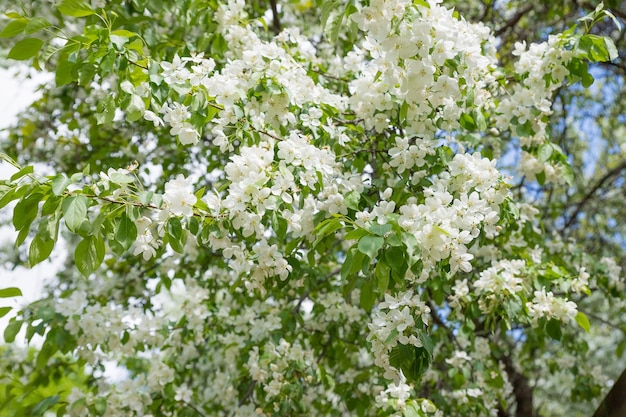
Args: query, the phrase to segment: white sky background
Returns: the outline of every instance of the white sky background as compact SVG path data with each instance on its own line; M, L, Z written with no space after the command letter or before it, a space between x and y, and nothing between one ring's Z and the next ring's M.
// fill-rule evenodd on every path
M6 137L6 129L15 123L17 114L38 98L37 88L40 84L51 80L51 74L33 73L31 78L26 77L27 67L17 68L13 66L9 69L0 68L0 137ZM0 306L10 306L14 308L8 315L0 319L0 344L3 340L2 333L7 324L9 318L14 316L15 312L27 304L40 298L44 280L52 276L56 268L51 266L49 262L44 262L31 269L20 266L13 271L0 269L0 288L13 287L19 287L23 293L22 297L0 299ZM17 234L11 225L0 227L0 250L8 245L12 245ZM0 179L7 179L17 170L3 160L0 164ZM0 209L0 216L11 219L14 203ZM18 335L17 341L23 341L23 336Z

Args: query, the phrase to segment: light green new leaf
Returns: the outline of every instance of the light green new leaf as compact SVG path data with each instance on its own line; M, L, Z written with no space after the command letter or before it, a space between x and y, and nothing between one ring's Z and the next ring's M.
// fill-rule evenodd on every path
M22 293L20 289L16 287L8 287L10 288L6 288L0 289L0 298L9 298L13 297L22 296Z
M34 167L29 165L20 169L20 170L11 176L10 181L13 182L22 177L33 173L34 171Z
M85 2L81 0L62 0L56 7L62 14L74 17L83 17L95 14L95 11Z
M590 323L588 318L584 313L579 311L575 317L576 321L582 329L584 329L587 333L590 332Z
M0 38L7 38L15 36L23 32L27 24L27 20L13 20L6 25L0 33Z
M36 32L42 29L52 26L52 24L47 20L43 18L39 17L34 17L36 18L31 19L28 23L24 30L25 35L26 34L31 34Z
M122 30L116 30L111 32L111 35L128 38L136 37L140 36L136 33L131 31L120 29Z
M8 307L7 306L3 307L0 307L0 318L1 318L7 315L12 309L12 307Z
M414 400L410 400L404 408L403 411L403 417L422 417L423 415L420 407Z
M88 197L81 195L67 197L63 202L62 209L65 222L70 231L75 232L87 217L87 210L89 202Z
M42 40L35 38L25 38L16 43L10 51L7 57L11 59L18 60L27 60L37 55L42 47L44 42Z

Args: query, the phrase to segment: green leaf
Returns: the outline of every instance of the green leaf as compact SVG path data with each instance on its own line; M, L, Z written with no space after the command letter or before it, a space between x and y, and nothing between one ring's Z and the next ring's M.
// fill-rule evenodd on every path
M587 73L581 77L581 83L584 88L587 88L591 86L594 82L595 81L593 76L591 74Z
M389 361L392 366L402 370L408 382L417 382L421 376L425 373L429 366L432 359L427 350L423 347L416 347L412 345L397 344L391 351L389 355Z
M7 315L12 309L12 307L8 307L4 306L6 307L0 307L0 318L1 318Z
M312 245L314 249L325 237L338 230L344 227L340 219L333 217L334 218L326 219L314 228L314 233L316 236L316 238Z
M27 229L32 223L37 216L39 203L43 197L42 193L36 193L27 196L18 202L14 208L13 217L13 224L16 230L19 231L23 229Z
M403 417L421 417L424 415L421 410L421 407L414 400L410 400L404 408L403 411Z
M582 329L583 328L588 334L590 331L590 323L588 318L584 313L579 311L575 317L576 321Z
M105 248L104 241L99 236L91 235L80 242L77 246L74 254L75 258L75 263L80 272L86 277L97 269L101 264L104 259L105 253Z
M59 402L61 396L56 395L45 398L36 404L32 411L33 415L37 417L42 416L55 405Z
M139 192L138 197L142 205L148 206L151 203L154 193L151 191L143 191Z
M357 226L358 227L353 230L349 232L344 236L344 240L354 240L359 239L364 236L371 234L368 231Z
M359 192L353 191L352 191L346 195L344 199L345 202L347 207L354 210L358 211L359 209L359 204L361 196Z
M377 236L368 235L361 238L358 243L358 247L359 251L368 256L371 260L375 259L378 252L382 247L384 243L384 238Z
M55 74L55 82L57 86L62 86L70 83L76 80L78 75L75 67L76 67L75 63L69 61L66 56L62 56L62 58L59 58Z
M62 0L56 7L62 14L74 17L83 17L95 14L95 11L85 2L81 0Z
M384 224L377 224L377 223L372 225L369 229L371 232L379 236L384 236L389 233L392 229L392 225L388 223Z
M36 32L42 29L52 26L52 24L47 20L43 18L39 17L35 17L30 20L24 31L25 34L31 34Z
M54 240L39 233L33 238L29 248L29 261L30 267L32 267L48 258L50 255L55 245L55 241Z
M350 271L354 260L354 255L357 253L363 256L361 253L356 251L353 245L347 252L346 258L343 261L340 274L342 281L346 281L348 277L351 273Z
M27 60L37 55L39 51L42 47L44 42L42 40L35 38L25 38L16 43L10 51L7 57L11 59L18 60Z
M61 196L72 182L66 175L62 173L55 176L51 183L53 192L55 196Z
M389 286L390 276L390 267L386 263L381 260L379 260L376 266L375 271L375 275L377 282L378 290L379 294L384 294Z
M342 25L344 17L343 13L336 13L332 18L328 24L328 21L325 28L325 32L329 39L332 44L336 43L342 28Z
M23 322L14 318L9 323L5 329L4 334L4 339L6 343L11 343L14 341L17 334L20 330L22 326Z
M136 33L131 31L120 29L122 30L116 30L111 32L111 35L128 38L136 37L140 36Z
M75 232L77 231L83 221L87 219L87 210L89 202L88 198L83 195L76 195L74 196L70 196L63 201L62 206L62 210L66 225L70 231Z
M180 219L176 217L173 217L168 220L167 225L167 234L169 243L173 250L179 253L183 253L184 249L183 235L183 231Z
M96 120L99 125L108 124L112 122L115 116L116 105L113 96L110 95L103 99L99 101L96 108L97 112L95 116Z
M124 249L124 250L128 250L132 246L135 241L137 237L137 229L135 224L125 213L121 218L118 224L116 232L115 239Z
M423 347L425 348L428 353L432 356L434 349L434 343L431 337L426 334L427 333L421 332L420 335L420 339L422 342Z
M553 152L553 148L551 144L549 143L543 143L539 148L537 153L538 157L539 160L543 162L547 162L550 158Z
M546 179L546 175L544 171L540 171L542 172L536 173L535 176L539 185L543 186L545 183Z
M377 297L374 291L374 287L371 280L367 280L361 287L360 292L360 306L366 311L370 311L375 303Z
M340 2L336 0L331 0L333 1L326 1L322 6L320 14L320 21L322 28L325 28L328 19L333 10L336 10L340 4Z
M13 20L8 23L3 29L0 33L0 38L7 38L15 36L23 32L27 24L27 20Z
M462 113L459 122L462 128L467 130L470 131L475 131L476 129L476 124L473 118L470 114L466 113Z
M10 288L6 288L0 289L0 298L9 298L13 297L22 296L22 293L20 289L16 287L8 287Z
M474 120L477 131L485 131L487 128L487 124L483 112L478 109L474 109L472 112L473 120Z
M550 319L546 324L545 329L547 333L551 338L555 340L560 341L562 337L561 327L561 323L559 320L555 319Z
M401 124L405 122L406 120L407 115L409 106L405 99L400 107L399 116L399 121Z
M55 330L53 329L48 333L45 341L40 349L36 359L36 369L41 369L45 368L48 364L49 360L52 356L59 348L53 343L52 338L54 336Z
M524 137L531 136L533 133L532 125L531 125L530 121L527 120L524 124L521 124L517 123L516 130L516 135ZM515 120L517 120L516 117Z
M608 53L608 59L609 61L613 61L619 58L619 54L615 44L613 40L609 37L604 37L605 46Z
M572 168L570 164L568 163L563 163L558 165L562 168L562 173L563 177L568 185L573 186L574 184L574 173Z

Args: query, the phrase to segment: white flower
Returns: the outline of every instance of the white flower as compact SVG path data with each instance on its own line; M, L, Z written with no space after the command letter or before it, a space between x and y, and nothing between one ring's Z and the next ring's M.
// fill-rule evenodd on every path
M147 261L156 255L156 250L159 246L159 241L153 237L152 233L148 230L146 230L142 233L138 234L137 238L135 242L135 247L133 253L134 256L141 254L144 260Z
M180 401L186 403L190 403L192 399L193 392L188 388L186 384L184 384L176 388L176 391L174 399L177 401Z
M192 207L196 203L197 199L193 193L193 189L190 180L185 178L181 173L175 179L166 183L165 188L164 200L167 204L169 212L177 216L183 216L187 217L192 216L193 212Z

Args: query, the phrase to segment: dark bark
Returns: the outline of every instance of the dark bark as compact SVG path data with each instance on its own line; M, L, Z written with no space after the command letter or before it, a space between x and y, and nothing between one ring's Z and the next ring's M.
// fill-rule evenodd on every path
M531 388L525 375L517 371L513 362L510 356L503 356L502 361L505 367L505 371L507 372L509 380L513 387L513 392L516 403L516 408L515 417L534 417L533 402L533 393Z
M621 417L625 415L626 411L626 369L614 384L607 396L603 400L593 416L594 417Z
M271 8L273 17L272 30L275 34L276 34L280 33L281 29L281 24L278 12L278 9L276 0L270 0Z

